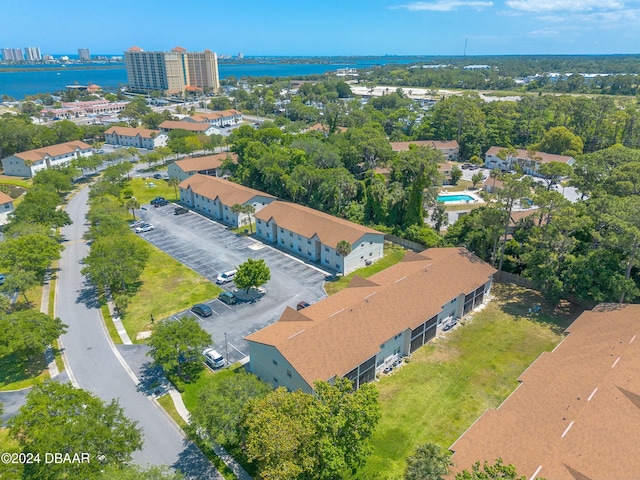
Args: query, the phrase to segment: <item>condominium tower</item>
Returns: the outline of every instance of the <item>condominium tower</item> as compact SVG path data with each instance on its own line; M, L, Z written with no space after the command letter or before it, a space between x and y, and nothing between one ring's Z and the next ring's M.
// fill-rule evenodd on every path
M31 61L41 61L42 59L41 53L39 47L25 47L24 50L26 58L26 60Z
M79 47L78 52L79 61L90 61L91 57L90 52L88 48L80 48Z
M209 50L202 52L187 52L183 47L177 47L168 52L146 52L138 47L133 47L124 53L128 79L128 87L130 91L140 93L148 93L152 91L160 91L166 94L182 94L186 91L200 90L205 91L217 92L219 88L219 81L217 59L216 53Z

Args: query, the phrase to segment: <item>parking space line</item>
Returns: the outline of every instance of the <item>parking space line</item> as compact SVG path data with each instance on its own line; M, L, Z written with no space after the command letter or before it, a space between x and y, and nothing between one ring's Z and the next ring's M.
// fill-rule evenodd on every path
M237 348L232 344L228 342L227 341L227 345L234 349L235 350L239 353L245 358L248 356L245 354Z
M231 307L227 305L223 302L222 302L219 300L217 300L220 304L224 306L230 310L231 310Z

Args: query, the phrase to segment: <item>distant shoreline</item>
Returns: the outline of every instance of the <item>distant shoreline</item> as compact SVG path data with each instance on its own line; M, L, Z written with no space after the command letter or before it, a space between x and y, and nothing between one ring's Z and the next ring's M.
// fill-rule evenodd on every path
M32 72L39 71L48 71L58 69L71 70L75 70L120 69L125 68L124 64L110 64L90 65L76 66L66 64L68 65L31 66L33 67L0 67L0 73Z

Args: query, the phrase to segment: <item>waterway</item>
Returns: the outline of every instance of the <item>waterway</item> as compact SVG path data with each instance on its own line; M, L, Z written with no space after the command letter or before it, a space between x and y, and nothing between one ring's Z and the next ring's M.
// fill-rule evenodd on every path
M20 100L26 95L63 90L67 85L80 84L80 85L95 84L99 85L106 91L114 91L128 82L124 64L111 64L102 66L95 64L81 66L72 64L68 65L41 65L21 66L20 71L14 71L16 65L0 65L0 95L7 95ZM247 63L219 63L219 74L221 79L233 76L237 78L269 76L274 77L305 76L335 71L340 68L363 68L391 63L405 64L428 60L428 57L390 57L382 57L324 58L315 60L307 58L302 64L299 59L268 61L261 63L257 60Z

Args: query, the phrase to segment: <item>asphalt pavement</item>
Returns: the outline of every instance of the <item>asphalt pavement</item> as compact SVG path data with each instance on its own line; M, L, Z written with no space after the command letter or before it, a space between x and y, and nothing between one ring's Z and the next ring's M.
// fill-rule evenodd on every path
M67 373L76 385L90 391L105 401L118 400L126 415L137 422L143 431L144 441L143 448L133 454L134 461L139 464L169 465L181 471L189 478L221 478L209 462L191 442L186 441L180 429L151 397L137 385L134 373L128 366L111 341L105 328L100 313L95 290L81 274L82 262L88 251L88 247L82 237L86 229L85 217L87 210L88 189L84 188L69 202L67 210L74 223L62 229L62 234L65 239L65 249L59 264L60 268L56 300L57 314L68 327L68 332L60 338L67 367Z
M287 305L294 308L299 301L315 302L326 296L323 285L328 273L313 265L309 265L268 245L230 231L226 226L193 212L181 215L173 215L175 203L155 208L147 205L139 214L142 219L154 224L154 230L140 235L153 244L196 272L212 281L221 273L235 268L249 258L264 259L271 272L271 280L265 285L266 295L253 303L243 303L228 305L216 299L211 299L205 303L211 307L213 315L204 319L189 311L177 313L176 318L188 315L196 317L201 326L213 336L216 349L228 358L231 363L245 359L248 354L248 345L244 337L278 320ZM228 290L235 290L233 282L221 286Z

